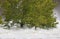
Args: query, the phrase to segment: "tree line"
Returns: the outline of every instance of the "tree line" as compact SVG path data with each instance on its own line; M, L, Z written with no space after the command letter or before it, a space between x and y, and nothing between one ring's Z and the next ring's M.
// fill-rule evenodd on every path
M53 12L54 7L55 9L56 3L53 2L53 0L0 0L0 9L1 7L3 12L2 15L1 17L0 15L0 23L2 23L6 22L5 26L9 27L8 28L12 27L8 25L8 22L12 20L13 20L13 23L11 24L18 23L19 23L21 28L23 28L25 24L29 24L31 26L26 26L30 28L35 27L36 30L37 27L42 28L47 28L45 29L49 28L53 28L56 27L57 22L56 21L56 17L54 17ZM4 21L2 21L2 16L4 16L5 17Z

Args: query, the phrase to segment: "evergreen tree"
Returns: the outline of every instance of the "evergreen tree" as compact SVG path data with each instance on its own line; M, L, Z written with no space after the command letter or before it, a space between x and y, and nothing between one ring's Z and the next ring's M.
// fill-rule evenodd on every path
M2 24L3 23L2 18L0 15L0 24Z
M3 0L5 1L0 0L0 6L3 10L3 13L2 14L5 18L6 23L7 22L5 26L8 26L10 28L8 24L9 22L9 21L13 20L14 21L13 24L16 22L19 22L17 21L21 19L21 14L22 16L21 12L20 8L21 10L20 6L21 0Z
M44 28L49 28L56 27L56 19L53 14L53 10L56 4L52 1L54 0L3 0L5 1L0 0L0 5L3 10L3 17L4 15L6 19L4 20L8 22L11 20L14 20L14 22L18 22L19 23L18 21L20 20L22 22L20 23L21 25L22 28L24 24L28 24L32 25L27 27L35 27L36 30L37 27Z
M23 13L23 19L22 19L24 23L32 25L30 27L36 26L35 27L36 30L36 27L45 28L49 28L56 27L56 19L53 14L53 9L54 9L56 4L52 1L54 0L24 0L22 6L23 4L23 11L22 9Z

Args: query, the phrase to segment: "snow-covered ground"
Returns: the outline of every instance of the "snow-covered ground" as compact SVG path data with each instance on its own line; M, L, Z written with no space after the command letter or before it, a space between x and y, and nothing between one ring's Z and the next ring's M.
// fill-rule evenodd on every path
M48 30L40 29L34 30L34 28L30 29L26 28L28 29L24 29L14 30L15 29L11 30L13 29L9 30L1 28L0 29L0 39L60 39L60 26L59 28L60 23L59 25L58 23L57 28L52 29Z
M0 28L0 39L60 39L60 28L58 24L57 27L57 28L52 29L48 30L40 29L34 30L34 28L30 29L26 28L28 29L24 29L14 30L7 30Z

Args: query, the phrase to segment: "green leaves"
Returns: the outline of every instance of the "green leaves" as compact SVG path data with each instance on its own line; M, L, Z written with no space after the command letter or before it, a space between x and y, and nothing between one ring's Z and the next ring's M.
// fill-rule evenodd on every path
M33 25L32 24L36 27L41 27L42 25L42 28L46 27L47 29L47 27L50 28L52 27L50 26L54 26L55 28L55 23L53 22L57 22L56 21L55 17L51 16L53 15L53 10L52 12L53 8L54 10L55 4L52 0L24 0L23 4L24 2L23 7L23 11L25 12L22 12L26 14L24 16L26 17L23 18L25 22L25 23L29 24Z
M51 0L6 0L2 3L0 3L2 5L1 9L2 7L4 11L3 15L4 13L3 17L4 15L6 19L5 18L6 21L15 20L13 21L21 20L21 23L28 24L32 25L27 27L33 27L34 25L36 29L36 27L45 28L43 27L47 28L48 26L48 28L55 27L56 23L56 19L53 15L53 11L52 11L54 8L56 4ZM0 0L0 2L1 2L1 1Z
M0 15L0 24L2 24L3 23L2 18Z

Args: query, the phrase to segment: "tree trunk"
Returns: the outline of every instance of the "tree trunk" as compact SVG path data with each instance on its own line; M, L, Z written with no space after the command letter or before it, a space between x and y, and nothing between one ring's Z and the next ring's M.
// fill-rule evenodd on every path
M20 24L21 28L25 27L23 25L25 24L21 23Z
M35 31L37 27L35 25Z

